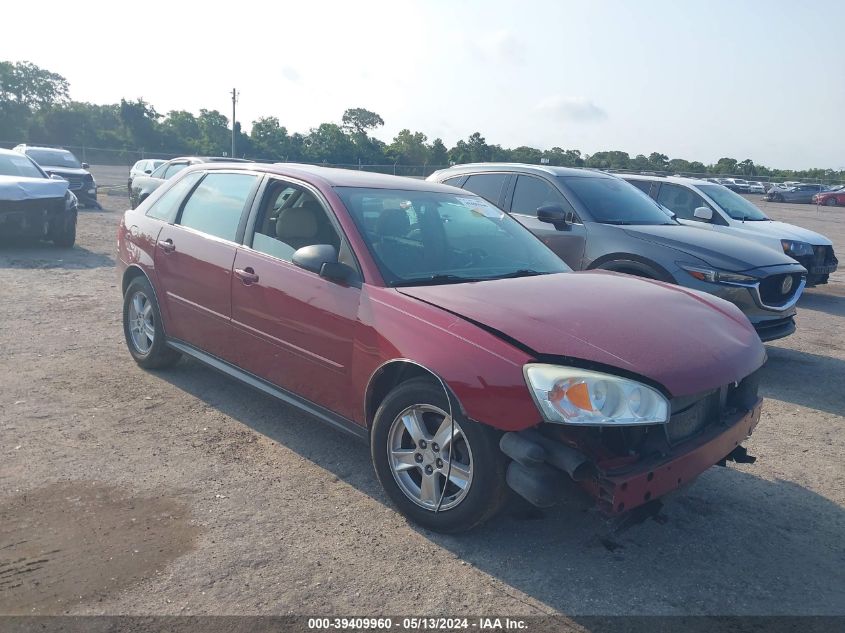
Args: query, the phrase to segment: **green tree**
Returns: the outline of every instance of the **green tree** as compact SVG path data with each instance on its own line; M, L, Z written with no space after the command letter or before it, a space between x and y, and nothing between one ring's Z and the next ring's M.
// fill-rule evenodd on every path
M252 123L250 137L258 157L277 160L284 160L290 153L290 138L286 128L280 125L278 118L274 117L262 117Z
M429 147L426 144L427 139L426 135L420 132L412 132L407 129L403 129L397 135L392 142L387 148L387 155L392 158L394 162L405 165L423 165L428 163L430 155Z
M352 132L366 136L368 131L384 125L382 117L376 113L363 108L346 109L342 117L342 123L344 127Z
M721 174L737 174L737 160L729 157L724 157L719 159L713 169L714 173Z
M447 165L449 161L447 148L445 146L441 138L435 138L430 147L430 165L441 166Z
M229 122L226 116L216 110L201 109L197 120L200 136L197 148L197 152L208 155L221 155L230 151L231 147L231 131L228 126Z
M668 156L657 152L652 152L648 158L649 168L656 171L669 171L668 160Z
M308 160L315 162L321 162L339 164L350 164L354 163L355 146L352 140L341 127L333 123L324 123L313 129L305 138L305 155Z
M182 110L169 111L166 117L161 123L161 130L163 138L163 149L170 152L181 153L200 153L201 132L197 118L190 112Z
M161 117L150 104L140 98L132 102L121 99L119 110L119 116L126 130L127 136L136 147L143 148L159 148L161 138L157 131L158 119Z
M6 62L0 62L0 102L15 102L31 109L44 108L67 102L68 98L69 85L66 79L60 75L43 69L29 62L25 61L16 63Z

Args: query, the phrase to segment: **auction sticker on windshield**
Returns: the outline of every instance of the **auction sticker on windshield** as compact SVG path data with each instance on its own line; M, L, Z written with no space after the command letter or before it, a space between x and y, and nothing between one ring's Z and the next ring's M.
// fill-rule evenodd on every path
M467 197L457 196L456 198L460 203L474 212L489 218L495 219L499 219L504 216L504 212L490 204L481 198L475 197Z

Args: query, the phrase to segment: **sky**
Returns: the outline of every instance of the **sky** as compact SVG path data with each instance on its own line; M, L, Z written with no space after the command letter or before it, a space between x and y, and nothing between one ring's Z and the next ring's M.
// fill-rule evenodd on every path
M104 104L142 97L159 111L216 109L231 117L230 89L239 89L238 118L246 131L258 116L276 116L290 132L305 132L323 122L339 122L345 108L362 107L380 113L386 124L374 134L388 143L403 127L445 140L447 147L479 130L490 144L599 151L621 150L633 155L655 152L710 163L727 156L777 168L845 168L845 2L838 0L637 1L497 0L289 1L234 3L180 1L159 3L85 2L85 10L68 11L66 2L42 1L3 6L6 25L37 25L37 37L30 28L5 28L0 43L0 60L31 62L67 77L72 99Z

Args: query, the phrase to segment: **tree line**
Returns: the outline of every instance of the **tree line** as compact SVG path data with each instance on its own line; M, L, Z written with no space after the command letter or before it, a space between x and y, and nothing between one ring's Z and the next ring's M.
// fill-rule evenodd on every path
M546 150L525 146L509 148L490 143L478 131L448 149L441 138L430 140L424 132L402 129L389 144L375 137L374 132L385 124L381 116L364 108L351 108L344 111L340 122L323 123L305 133L291 132L274 116L261 117L253 121L249 133L244 133L239 122L234 123L238 156L260 160L323 163L338 165L386 165L417 166L432 169L453 163L505 161L562 166L691 174L734 175L771 179L808 179L836 181L845 179L845 172L827 169L783 170L756 164L750 159L741 160L725 157L712 164L670 157L661 153L631 156L627 152L615 150L583 154L580 150L556 147ZM223 155L231 150L231 129L229 118L217 110L201 109L198 114L183 110L171 110L163 115L143 99L121 99L120 103L102 105L70 100L68 81L62 76L27 62L0 62L0 142L7 144L24 143L99 148L132 152L143 151L147 156L204 155Z

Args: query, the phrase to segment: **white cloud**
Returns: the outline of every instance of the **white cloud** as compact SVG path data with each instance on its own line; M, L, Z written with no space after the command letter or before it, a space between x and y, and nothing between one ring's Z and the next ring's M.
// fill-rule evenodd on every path
M582 122L599 121L607 118L607 112L590 100L580 97L553 96L542 100L536 106L537 111L548 114L556 118Z
M503 63L519 64L523 64L525 60L525 45L519 40L508 30L499 30L480 37L473 45L481 54L482 58Z

